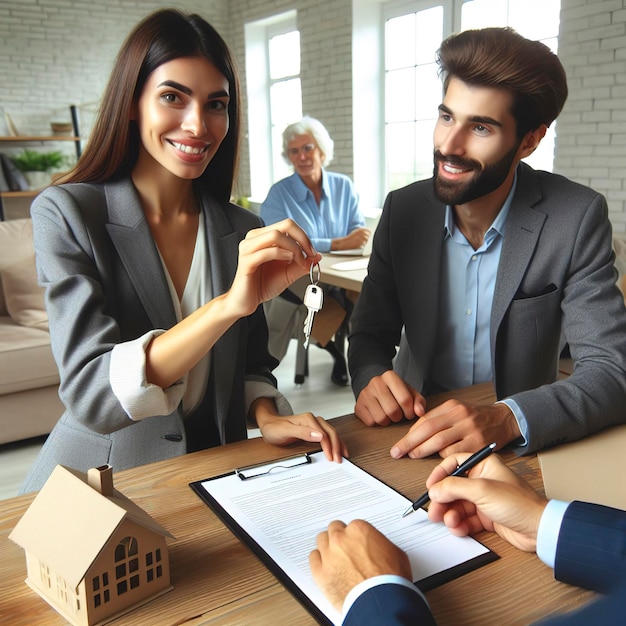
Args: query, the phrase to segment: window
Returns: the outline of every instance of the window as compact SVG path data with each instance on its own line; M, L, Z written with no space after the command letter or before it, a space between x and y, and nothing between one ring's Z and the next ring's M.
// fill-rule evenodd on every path
M298 120L302 117L300 69L300 34L296 29L286 33L273 36L269 39L269 81L270 103L271 133L272 140L271 144L273 167L273 183L291 173L291 169L285 162L282 156L282 132L288 124Z
M289 123L299 120L302 116L302 103L300 73L300 34L296 26L296 11L289 11L276 16L250 23L245 25L248 128L251 169L250 185L252 198L259 202L264 199L271 184L290 174L291 170L282 157L282 132Z
M442 86L437 74L435 54L442 40L452 33L471 28L509 25L526 37L542 41L557 53L561 0L357 0L353 4L354 32L353 91L354 95L355 183L362 198L374 205L381 202L389 191L416 180L433 176L432 136L437 115L437 107L442 97ZM553 124L535 152L527 160L534 168L552 170L555 130ZM365 143L373 137L379 138L381 159L374 155ZM377 89L383 94L379 105L363 104L371 101L371 93ZM378 31L373 28L377 21Z
M388 19L385 25L385 140L386 189L393 189L403 186L415 180L428 177L432 172L432 134L437 114L437 108L441 101L441 83L438 77L434 54L443 38L443 6L440 5Z
M156 578L160 578L163 574L163 569L161 564L161 549L157 548L154 554L151 552L146 553L146 574L147 582L152 582L155 578L155 571L156 573ZM156 569L154 566L156 562Z
M127 592L129 588L133 589L139 586L138 562L138 547L137 540L132 537L126 537L116 546L115 553L115 568L117 595L121 595Z

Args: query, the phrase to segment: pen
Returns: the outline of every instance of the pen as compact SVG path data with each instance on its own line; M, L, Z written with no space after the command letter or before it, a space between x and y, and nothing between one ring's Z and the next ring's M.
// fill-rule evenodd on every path
M495 449L497 443L494 442L472 455L452 472L451 476L462 476L491 454ZM428 491L418 498L403 514L402 517L404 517L426 504L430 500Z

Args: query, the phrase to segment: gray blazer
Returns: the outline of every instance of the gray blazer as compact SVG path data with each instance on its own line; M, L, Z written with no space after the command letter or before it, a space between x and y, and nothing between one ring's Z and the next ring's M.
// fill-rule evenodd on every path
M528 445L516 452L530 452L582 437L610 425L626 421L626 312L622 295L617 288L607 204L603 196L561 176L537 171L520 163L516 189L505 230L492 307L490 337L493 377L497 398L513 397L528 420ZM375 238L367 276L353 316L348 359L356 398L371 378L391 368L403 325L418 381L417 388L432 391L431 371L436 345L445 206L434 196L431 179L389 193ZM557 382L558 358L566 342L576 365L572 376Z
M188 450L180 406L170 414L131 421L113 393L109 381L110 352L116 344L136 338L153 329L169 329L177 320L158 252L132 182L128 179L102 184L71 184L47 188L34 202L31 210L39 281L45 288L53 353L60 372L60 396L67 409L47 439L21 490L25 492L40 488L57 462L83 471L109 462L117 470L181 455ZM277 384L271 372L278 362L267 352L267 329L262 306L252 315L233 324L212 349L212 367L207 389L222 443L246 438L244 381L250 379ZM218 296L230 287L237 267L238 245L248 230L262 225L259 217L235 205L222 205L209 197L199 198L206 227L213 293Z

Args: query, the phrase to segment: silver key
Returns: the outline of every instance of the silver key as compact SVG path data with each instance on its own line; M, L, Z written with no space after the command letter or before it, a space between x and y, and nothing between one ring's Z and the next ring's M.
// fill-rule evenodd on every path
M323 302L323 291L318 284L311 284L307 286L303 301L308 310L307 316L304 323L304 347L307 348L309 343L310 336L315 314L322 308Z

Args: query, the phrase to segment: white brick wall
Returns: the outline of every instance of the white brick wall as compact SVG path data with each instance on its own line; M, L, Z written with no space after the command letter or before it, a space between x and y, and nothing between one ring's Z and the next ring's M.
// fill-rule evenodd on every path
M554 170L595 189L607 196L612 224L616 232L626 232L626 0L562 0L559 54L568 75L569 97L557 125L557 139Z
M164 0L0 0L0 107L11 113L21 133L48 132L51 117L66 113L69 104L91 102L98 99L115 53L130 28L147 13L159 7L176 6L200 13L216 27L232 48L241 73L243 92L245 97L244 24L291 9L297 9L298 28L301 32L303 111L324 121L336 143L334 170L352 175L352 79L351 62L352 0L186 0L172 3ZM561 31L559 53L568 73L570 95L558 124L555 170L573 179L593 187L607 196L614 230L626 233L626 0L562 0ZM249 191L249 162L244 135L238 193L245 194Z
M185 10L200 12L220 30L226 25L226 5L223 0L191 0L175 3L163 0L0 0L0 74L2 81L0 89L0 107L10 114L21 134L50 134L50 121L59 118L69 121L69 105L91 103L98 100L105 84L115 55L128 32L142 18L155 9L176 5ZM87 107L81 113L87 131L92 115Z

